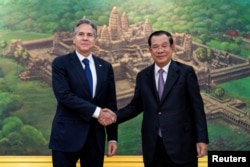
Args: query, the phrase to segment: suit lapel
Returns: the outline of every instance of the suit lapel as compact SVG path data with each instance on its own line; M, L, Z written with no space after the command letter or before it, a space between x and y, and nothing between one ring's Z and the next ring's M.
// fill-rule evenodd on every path
M77 78L82 81L82 85L84 89L84 90L88 91L87 92L90 96L92 99L91 94L91 93L89 89L87 78L84 72L84 70L81 63L78 58L75 52L74 51L71 55L71 59L70 63L71 63L72 70L74 70L77 76L80 76L78 77Z
M157 89L155 80L154 65L153 63L149 68L147 76L147 80L146 84L147 83L150 85L148 86L150 90L149 90L153 95L155 100L156 99L159 103L160 101L160 99L159 98Z
M154 96L156 100L160 103L165 99L169 92L171 90L179 76L178 71L178 69L175 62L173 61L171 61L171 62L168 73L167 80L165 84L164 89L161 100L160 99L158 95L158 91L156 85L155 78L154 67L154 63L149 69L147 83L151 84L149 86L150 90Z
M102 91L100 90L102 81L103 81L103 75L104 77L103 72L104 70L103 69L104 67L102 63L93 55L94 62L95 64L96 72L97 80L96 91L95 96L97 96L98 92Z

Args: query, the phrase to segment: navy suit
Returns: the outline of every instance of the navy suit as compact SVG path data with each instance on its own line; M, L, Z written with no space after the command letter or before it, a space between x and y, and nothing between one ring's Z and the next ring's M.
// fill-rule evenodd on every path
M196 143L201 142L208 143L208 137L206 119L203 106L203 102L201 97L196 75L192 67L176 62L172 60L170 65L166 82L161 100L158 97L154 73L154 64L146 68L137 74L134 96L130 103L123 108L117 111L117 122L120 123L132 118L143 112L143 117L141 131L143 156L144 164L152 166L152 162L158 138L158 133L159 127L161 128L163 144L167 153L172 161L177 164L183 164L197 159Z
M104 156L105 140L105 128L98 123L97 119L92 117L97 105L98 107L104 108L108 108L112 110L117 110L117 106L115 85L113 69L111 64L93 55L97 76L97 81L96 92L94 98L91 95L83 68L75 52L73 52L66 55L55 58L52 64L52 84L54 93L57 100L58 101L56 113L53 121L49 147L50 149L65 152L79 152L85 145L87 138L91 141L96 141L97 150L88 154L90 156L95 157L95 154L101 152ZM108 140L117 140L117 123L106 127L107 137Z

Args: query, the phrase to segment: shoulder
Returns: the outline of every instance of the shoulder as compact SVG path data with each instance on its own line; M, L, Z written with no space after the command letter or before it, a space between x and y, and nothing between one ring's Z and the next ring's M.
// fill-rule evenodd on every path
M52 64L52 66L66 66L71 62L76 62L78 61L74 61L78 59L76 53L74 52L71 53L65 54L66 55L57 56L57 57L53 59Z
M138 77L143 76L145 76L150 75L154 73L154 64L151 65L146 67L139 72L138 73L137 77L138 75Z
M93 58L95 62L95 64L98 64L104 66L112 66L111 63L110 63L107 61L101 58L96 56L97 55L93 55Z
M55 58L54 58L53 62L69 61L69 60L72 59L73 59L74 56L76 56L75 52L72 52L67 54L59 56L58 56Z
M58 56L56 58L55 57L53 61L61 61L69 59L73 59L71 58L75 55L76 56L75 52L71 52L73 53L69 53L64 55Z
M170 68L174 68L178 70L190 71L194 71L193 67L190 65L185 64L177 61L173 61L173 59L170 65Z

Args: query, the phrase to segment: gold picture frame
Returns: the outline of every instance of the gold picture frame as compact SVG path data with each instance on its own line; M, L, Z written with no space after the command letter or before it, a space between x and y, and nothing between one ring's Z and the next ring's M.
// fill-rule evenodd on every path
M0 156L0 166L3 167L51 167L52 165L52 157L50 156ZM123 156L105 157L104 160L104 167L143 167L143 163L142 156L138 156L126 155L128 156ZM207 167L207 156L206 156L202 158L199 158L199 167ZM78 162L77 167L80 167L80 165Z

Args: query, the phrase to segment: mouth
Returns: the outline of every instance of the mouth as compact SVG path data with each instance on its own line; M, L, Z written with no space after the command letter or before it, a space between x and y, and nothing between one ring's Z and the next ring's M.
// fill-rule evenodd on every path
M165 56L162 55L161 57L161 55L156 57L157 59L161 59L165 57Z
M85 47L89 45L86 43L83 43L80 45Z

